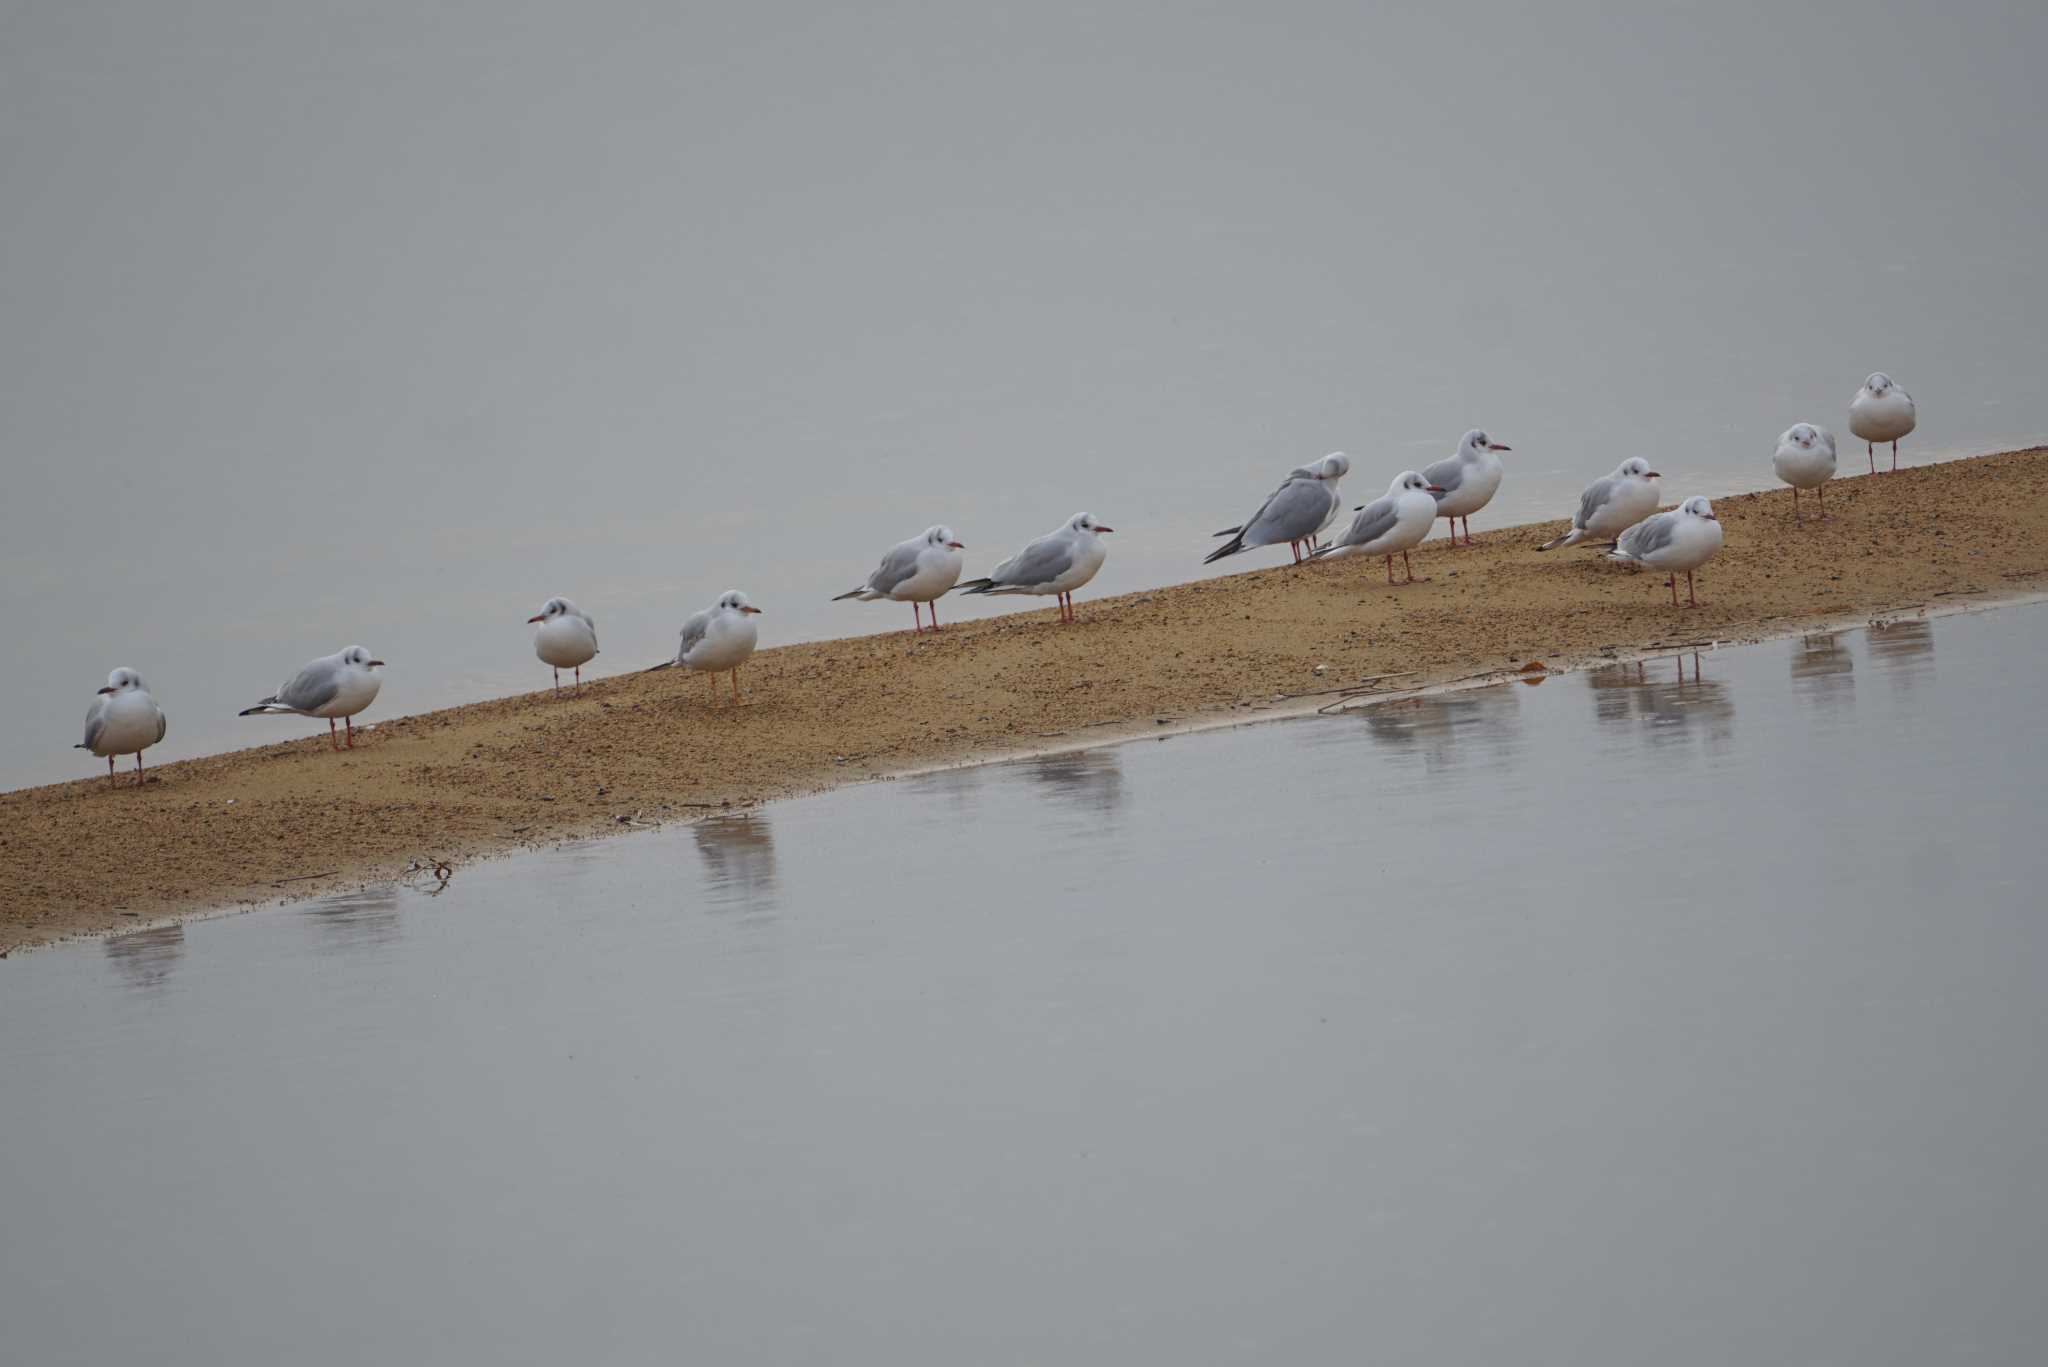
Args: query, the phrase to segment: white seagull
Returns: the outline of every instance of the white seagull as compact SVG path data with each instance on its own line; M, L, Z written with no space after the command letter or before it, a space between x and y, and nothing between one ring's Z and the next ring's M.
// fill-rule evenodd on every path
M920 535L893 546L863 584L834 598L834 602L848 599L909 601L913 604L914 630L920 633L925 629L918 604L931 604L931 631L938 631L935 600L956 586L963 569L963 546L949 527L935 524Z
M1875 474L1874 445L1888 442L1892 444L1892 471L1897 469L1897 441L1914 430L1917 422L1917 411L1913 399L1881 371L1870 374L1850 404L1848 423L1853 436L1866 441L1871 473Z
M1504 468L1496 453L1510 451L1510 447L1492 441L1484 431L1475 429L1465 433L1454 456L1428 466L1421 472L1427 483L1443 491L1436 495L1437 515L1452 519L1451 544L1458 545L1456 519L1465 518L1465 544L1470 545L1469 514L1483 508L1494 495L1503 478Z
M1647 460L1639 457L1623 461L1611 474L1586 487L1568 532L1536 547L1540 552L1571 545L1590 539L1610 540L1654 511L1658 500L1658 472L1651 469Z
M1792 487L1795 501L1795 523L1803 523L1799 505L1799 494L1802 489L1813 489L1820 504L1820 518L1825 521L1824 484L1836 474L1837 454L1833 435L1813 424L1801 422L1787 429L1779 439L1773 459L1774 470L1779 479Z
M274 694L238 715L298 715L329 719L331 747L342 748L335 735L334 719L342 719L347 731L348 748L353 748L352 716L366 709L380 692L383 661L372 658L365 648L352 645L333 655L311 661Z
M1343 504L1339 481L1350 469L1350 460L1342 453L1333 453L1318 462L1292 470L1286 479L1244 523L1215 533L1233 539L1204 558L1206 564L1246 550L1287 542L1298 564L1303 558L1304 542L1312 551L1314 538L1334 519Z
M715 678L719 672L730 672L734 706L740 703L736 669L749 658L757 646L758 630L752 618L762 613L739 590L728 590L710 607L692 615L681 627L678 653L675 658L652 667L648 672L679 666L709 674L712 700L716 702Z
M1675 575L1680 571L1687 573L1689 606L1699 606L1694 595L1693 571L1711 559L1721 547L1724 534L1707 497L1692 497L1672 511L1657 514L1626 530L1606 552L1609 559L1668 570L1673 602L1676 607Z
M1064 526L1027 544L1018 554L1000 563L989 575L958 586L967 594L1007 594L1058 595L1063 623L1076 621L1070 594L1093 579L1106 558L1106 549L1099 536L1115 529L1096 522L1089 513L1075 514Z
M1414 577L1407 553L1426 537L1435 519L1439 489L1418 472L1406 470L1391 483L1386 495L1360 508L1349 525L1329 546L1317 551L1311 558L1340 558L1357 555L1382 555L1385 559L1388 582L1394 584L1391 568L1392 554L1401 553L1407 577L1404 583L1425 582Z
M538 658L552 667L554 672L554 691L559 695L559 668L570 667L574 670L576 690L580 694L580 666L594 658L599 652L594 619L570 600L557 596L547 600L539 613L528 619L528 624L539 624L540 629L534 634L534 649Z
M119 667L109 673L107 685L99 689L85 721L84 739L77 747L108 760L110 787L115 779L115 756L132 752L136 757L137 785L143 782L142 750L164 739L168 726L165 715L139 674L131 668Z

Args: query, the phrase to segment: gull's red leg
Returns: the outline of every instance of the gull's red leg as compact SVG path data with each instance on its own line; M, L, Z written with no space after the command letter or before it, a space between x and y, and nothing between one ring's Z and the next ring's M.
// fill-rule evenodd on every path
M136 756L137 761L136 770L138 777L138 787L144 782L143 777L143 760L142 751L137 751Z
M346 748L353 749L353 740L352 717L348 718L344 718L344 725L346 737Z
M559 668L553 668L553 689L555 694L559 696Z
M1688 570L1688 606L1694 607L1698 606L1695 593L1693 571Z
M1867 442L1867 454L1870 464L1870 473L1874 475L1875 471L1874 458L1874 444Z
M580 674L580 666L576 666L574 670L575 686L576 692L579 696L581 689Z
M931 619L931 630L936 633L939 629L939 625L936 612L936 600L934 599L928 606Z
M335 730L335 721L330 717L330 740L331 748L338 750L340 749Z
M1677 607L1678 603L1675 590L1675 573L1667 578L1667 584L1671 590L1673 605Z
M108 756L109 772L109 784L110 788L113 786L115 777L115 756Z
M740 695L737 684L737 667L735 667L730 674L733 701L735 706L740 705Z
M1391 553L1384 558L1387 581L1391 586L1394 582L1391 571Z
M1895 439L1892 444L1892 462L1891 469L1895 474L1897 467L1898 449L1898 445Z
M1797 524L1803 521L1800 514L1799 499L1799 490L1797 486L1793 486L1793 491L1795 503L1795 523Z

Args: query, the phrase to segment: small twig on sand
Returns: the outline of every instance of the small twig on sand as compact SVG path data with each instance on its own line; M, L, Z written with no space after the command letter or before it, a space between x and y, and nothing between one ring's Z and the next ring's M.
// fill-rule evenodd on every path
M337 874L339 870L330 870L323 872L272 880L273 885L278 885L332 876Z

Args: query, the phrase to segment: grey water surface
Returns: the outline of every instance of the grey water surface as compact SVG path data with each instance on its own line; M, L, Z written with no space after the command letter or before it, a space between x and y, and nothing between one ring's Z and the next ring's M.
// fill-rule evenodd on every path
M1634 7L1587 3L1189 5L1165 0L709 4L69 0L0 6L0 594L18 667L0 674L0 788L94 774L75 744L90 695L116 664L140 669L170 714L158 761L318 732L317 721L235 717L309 659L359 642L390 663L374 720L546 684L523 621L558 592L596 614L605 674L665 659L685 616L735 586L764 608L764 643L900 628L903 605L833 603L893 542L945 521L967 542L972 575L1084 508L1116 528L1109 563L1082 599L1275 561L1284 548L1200 567L1214 529L1239 522L1289 467L1344 449L1358 502L1480 426L1514 447L1504 488L1477 528L1570 513L1585 482L1640 454L1664 471L1666 500L1768 486L1775 435L1799 419L1834 427L1855 470L1845 408L1866 372L1887 369L1921 402L1906 461L2018 446L2043 435L2041 321L2048 316L2048 8L2033 0L1861 0ZM1018 606L947 601L946 620Z
M0 965L0 1147L9 1175L0 1240L0 1357L25 1363L1027 1363L2034 1364L2048 1335L2048 1112L2043 729L2033 722L2048 608L2030 607L1648 662L1296 721L869 785L681 828L458 869L444 890L401 887L21 956Z

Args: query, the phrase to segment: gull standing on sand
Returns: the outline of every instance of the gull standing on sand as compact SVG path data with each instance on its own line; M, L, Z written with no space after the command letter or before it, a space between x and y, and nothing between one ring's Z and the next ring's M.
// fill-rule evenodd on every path
M1338 480L1351 469L1348 456L1334 452L1318 462L1292 470L1285 480L1243 524L1214 534L1233 538L1204 558L1205 565L1246 550L1287 542L1297 564L1304 558L1304 543L1310 543L1335 517L1343 502Z
M557 596L547 600L538 614L528 619L528 624L539 624L540 628L533 636L536 656L554 669L554 692L559 695L559 668L570 667L574 670L576 690L580 695L580 664L589 662L599 651L594 620L570 600Z
M1673 603L1676 607L1675 575L1680 571L1687 573L1689 606L1699 606L1694 595L1693 571L1711 559L1721 547L1724 533L1707 497L1692 497L1672 511L1657 514L1626 530L1605 553L1609 558L1625 563L1645 565L1668 570Z
M1347 528L1329 546L1314 553L1311 558L1383 555L1389 584L1395 583L1391 571L1391 555L1401 553L1407 577L1404 583L1429 582L1414 577L1407 553L1427 536L1436 516L1438 488L1416 471L1405 471L1390 484L1387 495L1360 508Z
M950 528L936 524L917 537L902 542L891 548L861 586L835 597L833 601L887 599L912 602L916 633L925 630L918 604L931 604L931 631L938 631L935 600L956 586L963 569L963 546Z
M1911 397L1882 371L1870 374L1850 404L1848 423L1853 436L1866 441L1871 473L1875 474L1874 445L1888 442L1892 444L1892 472L1897 470L1897 441L1914 430L1917 422L1917 409Z
M1639 457L1624 461L1610 474L1585 488L1568 532L1536 547L1540 552L1571 545L1590 539L1611 540L1653 512L1658 501L1658 472L1651 469L1647 460Z
M1795 503L1795 523L1803 524L1799 503L1799 494L1802 489L1813 489L1820 504L1820 518L1825 521L1824 484L1835 475L1837 467L1836 447L1833 435L1813 424L1801 422L1794 425L1781 435L1773 459L1774 470L1779 479L1792 487Z
M132 752L136 756L137 785L143 782L142 750L164 739L168 726L165 715L140 675L131 668L119 667L110 672L106 686L100 688L87 714L83 741L77 746L108 760L110 787L115 779L115 756Z
M334 720L341 719L346 727L348 748L353 748L352 716L366 709L380 692L383 661L372 658L366 649L352 645L333 655L311 661L273 695L242 711L239 715L300 715L329 720L331 747L342 748L335 735Z
M958 586L960 591L970 594L1005 594L1058 595L1063 623L1076 621L1070 594L1092 580L1106 559L1106 549L1099 536L1115 530L1095 521L1090 514L1083 512L1075 514L1062 528L1029 542L1018 554L1000 563L988 576Z
M1451 545L1458 545L1456 519L1465 518L1465 545L1471 545L1469 514L1482 508L1490 501L1502 481L1504 468L1496 453L1510 451L1511 447L1491 441L1485 431L1474 429L1465 434L1454 456L1428 466L1421 472L1428 484L1442 490L1436 495L1437 515L1451 519Z
M759 633L752 618L762 613L739 590L728 590L710 607L690 616L681 628L678 652L674 659L652 667L648 672L679 666L709 674L713 704L717 698L715 680L717 673L730 671L733 705L740 703L736 669L754 653Z

